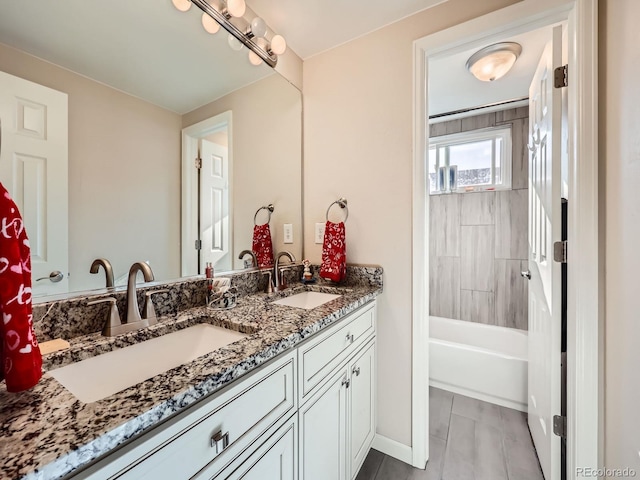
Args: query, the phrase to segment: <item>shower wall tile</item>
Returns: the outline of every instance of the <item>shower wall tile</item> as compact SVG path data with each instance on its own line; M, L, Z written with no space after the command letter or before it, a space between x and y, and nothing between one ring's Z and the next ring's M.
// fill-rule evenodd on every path
M429 137L434 137L502 125L510 125L512 130L512 190L430 196L430 311L432 315L523 329L528 329L528 283L520 275L520 271L526 270L528 253L528 148L528 107L513 109L431 124Z
M430 314L436 316L447 318L456 319L460 319L460 259L456 257L438 257L430 259Z
M454 257L460 256L460 218L459 195L434 195L430 197L430 241L431 255L437 257L447 256Z
M528 259L528 189L524 190L513 190L496 192L495 253L495 258L510 259Z
M491 292L486 292L467 290L461 290L460 300L461 318L463 320L486 324L495 324L495 307L494 294Z
M527 330L528 318L528 280L522 277L520 272L526 269L527 262L520 260L495 259L495 309L496 319L495 323L500 326Z
M512 189L516 190L528 188L528 164L529 152L527 147L528 139L528 132L529 122L528 118L512 121Z
M437 123L433 123L429 125L429 137L431 138L441 136L446 134L446 123L448 122L439 122Z
M494 226L461 226L461 280L460 284L462 289L488 292L492 292L494 287Z
M460 194L460 211L461 225L465 226L476 225L493 225L495 221L495 192L480 192L476 193L470 193Z
M513 108L505 110L495 112L496 118L496 124L507 122L518 119L528 118L529 114L529 106L523 106L521 107Z
M461 118L461 130L462 132L480 129L487 128L495 126L496 121L495 118L495 112L469 117Z

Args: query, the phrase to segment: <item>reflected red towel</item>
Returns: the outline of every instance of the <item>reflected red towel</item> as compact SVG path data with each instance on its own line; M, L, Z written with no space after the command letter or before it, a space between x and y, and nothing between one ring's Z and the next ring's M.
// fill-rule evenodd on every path
M272 241L269 225L270 224L266 223L262 225L256 225L254 226L252 250L256 256L259 269L260 268L267 267L271 267L274 263Z
M322 255L322 264L320 270L320 277L331 280L335 282L340 282L346 278L346 238L345 225L343 222L335 223L328 221L326 222Z
M2 184L0 182L0 310L2 317L0 324L0 356L2 363L0 379L4 376L8 392L17 392L31 388L38 382L42 375L42 358L32 326L31 269L30 249L23 222L17 207Z

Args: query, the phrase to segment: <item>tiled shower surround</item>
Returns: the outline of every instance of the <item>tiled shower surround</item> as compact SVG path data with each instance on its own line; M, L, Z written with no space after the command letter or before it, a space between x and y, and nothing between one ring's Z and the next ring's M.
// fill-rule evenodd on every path
M438 123L430 125L430 137L434 137L496 126L512 125L512 190L499 191L430 195L430 315L527 330L528 292L527 280L521 277L520 272L528 269L528 153L526 147L528 132L528 107L521 107Z

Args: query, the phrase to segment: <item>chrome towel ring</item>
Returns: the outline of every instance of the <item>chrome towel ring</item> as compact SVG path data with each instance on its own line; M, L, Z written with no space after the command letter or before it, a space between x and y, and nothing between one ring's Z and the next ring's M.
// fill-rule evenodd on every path
M345 210L345 217L343 221L344 222L346 222L348 217L349 212L348 210L347 203L347 199L343 198L339 198L339 199L330 204L327 210L326 215L326 220L329 221L328 215L330 210L332 206L336 204L340 206L340 208Z
M274 205L272 204L268 204L270 205L260 207L256 212L254 216L254 225L258 225L257 222L257 217L258 213L262 210L266 210L270 213L268 213L268 218L266 224L270 223L271 215L272 214L274 210Z

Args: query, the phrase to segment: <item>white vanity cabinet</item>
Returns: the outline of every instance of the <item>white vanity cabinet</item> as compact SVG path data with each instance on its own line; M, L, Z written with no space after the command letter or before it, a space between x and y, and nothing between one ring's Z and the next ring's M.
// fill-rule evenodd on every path
M74 479L102 480L106 479L135 480L151 478L155 480L178 480L191 478L205 467L212 478L249 448L257 444L256 440L272 427L277 428L293 416L297 410L297 399L296 352L292 351L230 386L214 397L206 399L149 433L116 451L95 465L77 475Z
M350 480L355 477L369 450L375 434L375 301L352 314L342 324L299 348L300 382L299 394L302 398L298 416L300 428L300 480ZM347 339L348 346L342 348L336 348L336 339L351 337ZM322 374L322 379L316 382L313 378ZM305 361L310 359L313 366L305 365ZM329 372L326 368L327 364L333 366ZM306 393L304 386L309 387Z
M199 402L140 438L133 441L73 477L75 479L104 480L108 479L131 480L151 479L158 480L252 480L353 480L369 450L375 431L375 300L362 307L292 350L230 385L217 394Z

